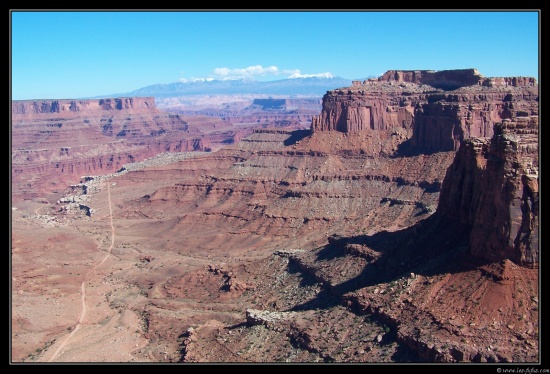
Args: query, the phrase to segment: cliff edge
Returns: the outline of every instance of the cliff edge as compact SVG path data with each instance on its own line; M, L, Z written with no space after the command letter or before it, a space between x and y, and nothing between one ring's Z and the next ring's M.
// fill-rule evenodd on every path
M389 70L378 78L353 82L352 86L329 91L324 95L322 113L312 119L312 132L337 131L349 134L366 133L380 130L405 136L408 141L400 150L425 154L443 151L456 151L463 140L475 137L492 137L494 125L506 119L521 117L538 116L539 85L534 77L504 77L486 78L475 69L459 69L438 71L426 70Z

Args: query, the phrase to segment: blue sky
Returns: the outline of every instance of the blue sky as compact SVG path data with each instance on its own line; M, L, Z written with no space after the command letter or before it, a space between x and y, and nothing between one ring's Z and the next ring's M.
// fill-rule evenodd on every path
M153 84L198 79L232 79L242 77L260 80L269 80L312 75L331 75L349 79L360 79L394 69L431 69L435 70L477 68L484 76L531 76L539 79L539 15L538 11L388 11L309 11L305 12L291 11L210 12L184 11L179 12L101 11L34 12L12 10L11 14L11 99L59 99L87 97L129 92Z

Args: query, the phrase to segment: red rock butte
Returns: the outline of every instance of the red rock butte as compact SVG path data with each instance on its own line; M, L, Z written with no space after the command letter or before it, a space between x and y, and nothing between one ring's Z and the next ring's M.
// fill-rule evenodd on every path
M461 141L472 137L492 137L494 125L505 119L520 117L538 116L538 85L535 78L523 77L485 78L474 69L436 71L426 70L407 71L391 70L376 79L370 79L362 82L354 81L351 87L328 91L323 99L323 109L321 114L312 120L312 131L338 131L346 133L365 132L376 130L388 130L397 131L410 139L411 146L422 152L455 151L459 148Z

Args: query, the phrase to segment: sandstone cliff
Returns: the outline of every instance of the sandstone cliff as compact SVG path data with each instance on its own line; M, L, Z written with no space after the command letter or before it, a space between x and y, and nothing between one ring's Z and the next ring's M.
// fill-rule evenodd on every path
M12 102L12 116L19 115L25 115L30 116L43 114L76 112L80 115L89 114L100 114L104 111L120 110L118 111L130 110L134 113L141 112L149 112L153 113L157 112L154 97L128 97L126 98L109 98L93 100L24 100Z
M375 84L366 86L346 88L330 91L323 97L323 108L321 114L312 119L312 132L325 131L338 131L346 133L354 133L372 130L390 130L397 128L411 129L413 124L414 110L415 106L427 100L427 95L433 88L426 89L411 85L407 91L404 87L397 87L387 84Z
M431 71L427 70L409 71L400 71L390 70L377 79L371 79L363 82L355 81L351 87L328 91L323 98L323 108L321 114L313 118L311 127L313 132L328 131L338 131L350 134L375 130L382 130L403 133L410 141L400 150L418 153L430 153L442 151L457 151L462 140L474 137L489 137L493 135L493 125L503 120L517 117L538 115L538 86L536 80L530 77L508 77L486 78L475 69L457 70Z
M495 125L495 132L492 138L474 138L464 141L444 179L437 211L443 215L471 227L470 242L470 250L473 255L492 261L510 259L516 263L531 267L538 267L539 186L538 179L539 162L538 151L538 117L521 117L512 121L507 120Z
M458 89L450 93L445 93L429 97L428 102L421 104L415 111L414 133L411 140L412 147L425 152L433 152L445 150L457 150L462 140L474 137L492 137L494 125L505 119L512 119L517 117L538 116L538 88L530 86L525 87L519 86L494 87L474 86Z

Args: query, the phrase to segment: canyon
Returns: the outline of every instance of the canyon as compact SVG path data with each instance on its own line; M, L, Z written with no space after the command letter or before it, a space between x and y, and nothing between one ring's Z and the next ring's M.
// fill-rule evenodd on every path
M137 97L133 98L111 98L92 100L62 100L16 101L12 103L12 130L11 134L12 156L12 171L13 193L16 198L33 198L41 195L41 191L61 191L69 184L78 182L81 176L112 172L121 169L124 164L136 162L167 152L214 151L226 145L237 141L249 134L257 127L275 126L291 129L303 129L306 118L299 118L288 111L264 111L253 104L240 109L245 112L250 107L256 107L254 119L249 116L249 123L243 123L242 119L219 118L199 112L183 120L182 116L157 109L154 97ZM278 120L269 122L275 115Z
M304 113L297 113L292 100L260 99L233 112L231 121L217 111L168 113L157 109L153 98L124 98L12 102L11 356L13 362L238 363L282 362L389 363L536 363L540 361L539 312L539 87L534 77L484 77L475 69L439 71L389 71L377 78L353 82L351 86L326 91L319 112L313 115L314 101L304 102Z

